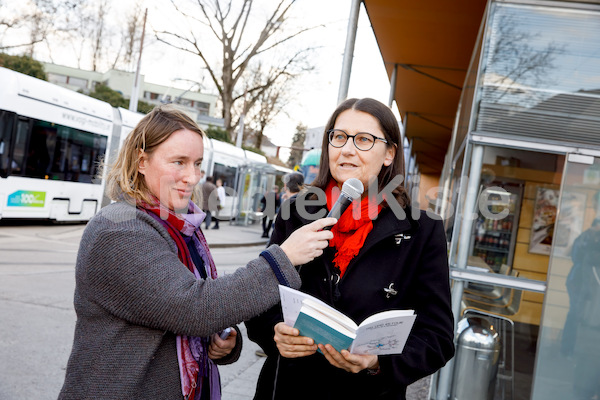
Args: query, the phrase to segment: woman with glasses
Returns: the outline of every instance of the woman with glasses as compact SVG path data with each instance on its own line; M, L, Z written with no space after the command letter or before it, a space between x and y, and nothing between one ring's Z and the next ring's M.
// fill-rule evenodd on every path
M379 356L339 352L326 343L315 343L311 338L299 336L298 330L284 324L279 307L246 322L249 337L263 348L268 356L259 378L255 399L405 399L407 385L440 369L454 354L453 331L446 243L442 221L431 217L424 212L410 209L409 198L402 184L404 165L399 124L390 109L375 99L346 99L332 114L324 132L319 174L310 190L301 193L290 201L290 213L277 218L270 244L280 243L296 230L317 217L325 216L335 202L345 181L351 178L360 179L365 189L362 197L346 210L331 230L334 235L323 255L299 268L302 284L301 290L321 299L350 317L358 324L371 315L382 311L396 309L414 309L417 317L402 354Z

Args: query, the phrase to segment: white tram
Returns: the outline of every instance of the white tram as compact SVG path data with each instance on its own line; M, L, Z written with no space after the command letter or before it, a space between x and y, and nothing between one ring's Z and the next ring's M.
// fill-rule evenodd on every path
M45 219L57 221L87 221L108 201L104 196L104 179L98 177L100 161L112 162L127 135L144 115L121 108L114 108L107 103L53 84L7 69L0 67L0 219ZM269 165L265 157L216 140L205 138L205 159L202 166L207 174L223 180L228 195L227 202L220 213L220 219L227 219L253 210L254 205L245 200L244 191L263 191L274 182L277 176L290 171ZM257 179L256 171L260 171Z

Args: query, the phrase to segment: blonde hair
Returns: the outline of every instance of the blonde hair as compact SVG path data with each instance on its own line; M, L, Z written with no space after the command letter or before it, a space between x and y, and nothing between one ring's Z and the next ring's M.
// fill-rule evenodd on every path
M190 117L181 110L172 105L161 105L156 107L149 113L142 118L125 140L114 163L110 167L107 174L106 193L111 200L128 200L134 202L141 200L150 204L154 203L152 194L147 186L143 175L139 173L138 168L142 154L146 153L149 157L157 147L164 142L177 130L186 129L195 132L204 137L204 132Z

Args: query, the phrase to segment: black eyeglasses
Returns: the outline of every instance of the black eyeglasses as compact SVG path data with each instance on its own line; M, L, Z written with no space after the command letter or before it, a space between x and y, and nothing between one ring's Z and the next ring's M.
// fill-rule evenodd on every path
M333 147L340 148L344 146L347 142L348 138L352 138L354 145L358 150L365 151L372 149L377 139L387 144L387 140L382 138L377 137L369 133L362 132L355 135L348 135L345 131L338 129L333 129L328 131L328 138L329 142Z

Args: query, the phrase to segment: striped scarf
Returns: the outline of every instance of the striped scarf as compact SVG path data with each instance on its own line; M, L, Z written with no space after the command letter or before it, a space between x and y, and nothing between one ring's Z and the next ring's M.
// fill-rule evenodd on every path
M195 275L197 279L201 279L201 275L194 264L186 242L190 240L203 260L207 278L217 279L216 267L205 238L200 228L206 214L190 201L188 208L188 214L178 214L164 206L156 199L154 203L158 205L152 205L142 201L138 202L138 208L152 217L166 228L177 247L178 259ZM210 337L201 338L183 335L178 335L176 342L183 397L187 400L200 400L203 384L208 383L210 391L210 400L217 400L221 399L219 371L216 365L208 357L208 348L210 344Z

